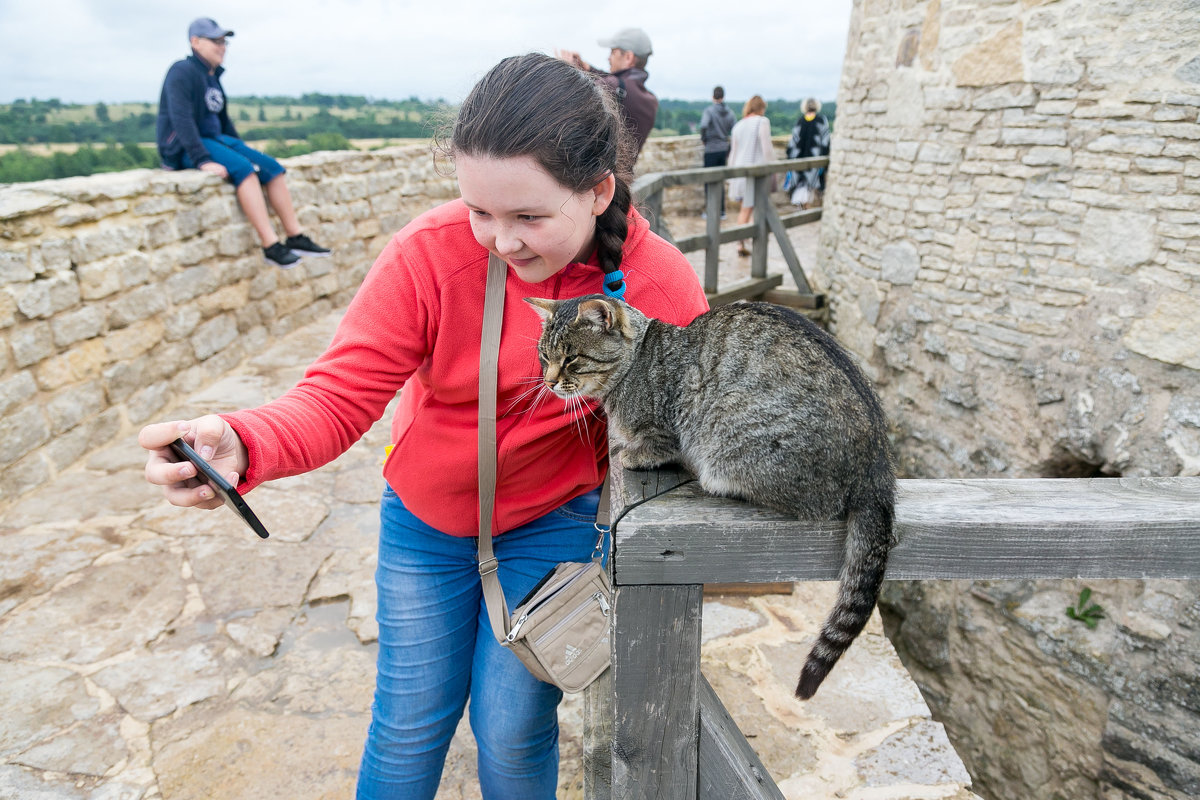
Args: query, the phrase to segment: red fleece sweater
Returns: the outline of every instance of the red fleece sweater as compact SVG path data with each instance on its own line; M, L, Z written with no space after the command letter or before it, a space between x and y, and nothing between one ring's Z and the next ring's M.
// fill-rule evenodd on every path
M384 477L416 517L451 536L472 536L478 533L477 460L478 369L488 252L473 239L466 206L459 199L420 215L392 238L364 280L328 347L294 388L265 406L224 415L248 448L250 465L241 492L263 482L312 470L340 456L378 420L397 391L404 387L392 428L393 449L383 469ZM535 346L542 323L524 297L565 298L602 291L602 273L594 260L588 264L572 263L544 282L530 285L508 271L500 352L497 415L498 466L494 532L513 529L600 485L607 466L606 425L597 412L575 420L559 398L534 391L541 373ZM692 267L680 252L650 232L644 218L632 210L622 269L626 277L626 300L649 316L683 326L707 309L707 301Z

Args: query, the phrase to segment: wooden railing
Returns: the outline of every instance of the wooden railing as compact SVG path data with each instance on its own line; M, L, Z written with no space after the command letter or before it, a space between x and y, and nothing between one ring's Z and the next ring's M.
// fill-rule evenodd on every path
M709 582L835 581L842 561L843 523L812 523L703 493L687 474L679 471L625 472L613 470L612 517L615 523L611 565L613 578L612 667L585 695L585 799L752 800L783 797L699 670L702 587ZM900 480L895 521L899 542L892 552L886 579L922 580L1035 578L1200 579L1200 478L1122 478L1075 480Z
M676 245L684 254L702 249L706 252L703 283L711 305L719 305L741 299L763 296L782 285L783 275L768 276L767 271L769 237L774 237L797 287L794 298L777 295L775 299L800 307L819 308L824 306L825 296L813 292L799 259L786 233L788 228L820 220L822 211L818 208L781 216L770 201L770 176L792 170L804 170L826 167L830 161L827 157L775 161L748 167L699 168L643 175L633 183L632 190L636 202L646 215L654 231ZM706 185L706 230L704 234L678 239L673 236L663 215L663 194L668 188L699 184ZM744 225L720 226L720 201L725 181L736 177L747 177L755 197L753 222ZM721 289L719 285L719 245L751 239L750 279Z

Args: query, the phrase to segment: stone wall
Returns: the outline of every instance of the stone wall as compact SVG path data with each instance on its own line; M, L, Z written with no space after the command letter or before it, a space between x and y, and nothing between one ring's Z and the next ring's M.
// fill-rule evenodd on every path
M1200 470L1200 32L1194 1L863 0L855 5L842 79L818 261L831 279L832 327L866 362L892 416L901 469L912 477L1196 476ZM1200 687L1194 673L1200 650L1200 592L1196 583L1091 583L1110 616L1093 632L1063 615L1080 583L892 584L885 599L886 618L900 652L949 729L982 794L992 797L1200 797Z
M386 239L421 211L458 195L447 165L436 166L429 145L412 145L371 152L320 153L284 160L292 193L303 228L335 251L330 259L308 259L289 271L268 265L228 183L198 171L167 172L144 170L0 187L0 509L34 486L43 484L88 452L152 420L184 394L222 374L278 336L348 302ZM638 169L656 171L700 164L698 137L654 138L645 149Z

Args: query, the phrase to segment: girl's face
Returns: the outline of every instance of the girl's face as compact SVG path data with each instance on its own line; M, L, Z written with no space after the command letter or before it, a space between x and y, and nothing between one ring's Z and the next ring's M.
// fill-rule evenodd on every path
M591 189L576 193L561 185L530 156L499 158L460 155L455 158L455 167L461 196L471 212L470 218L473 235L482 246L508 263L523 281L533 283L544 281L572 262L584 261L590 256L595 240L595 218L606 210L615 192L615 180L611 174Z

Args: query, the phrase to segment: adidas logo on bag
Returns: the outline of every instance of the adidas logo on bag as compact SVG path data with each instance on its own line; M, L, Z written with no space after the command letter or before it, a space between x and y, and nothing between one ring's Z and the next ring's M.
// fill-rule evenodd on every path
M583 651L571 644L567 644L565 648L564 655L565 666L569 666L581 655Z

